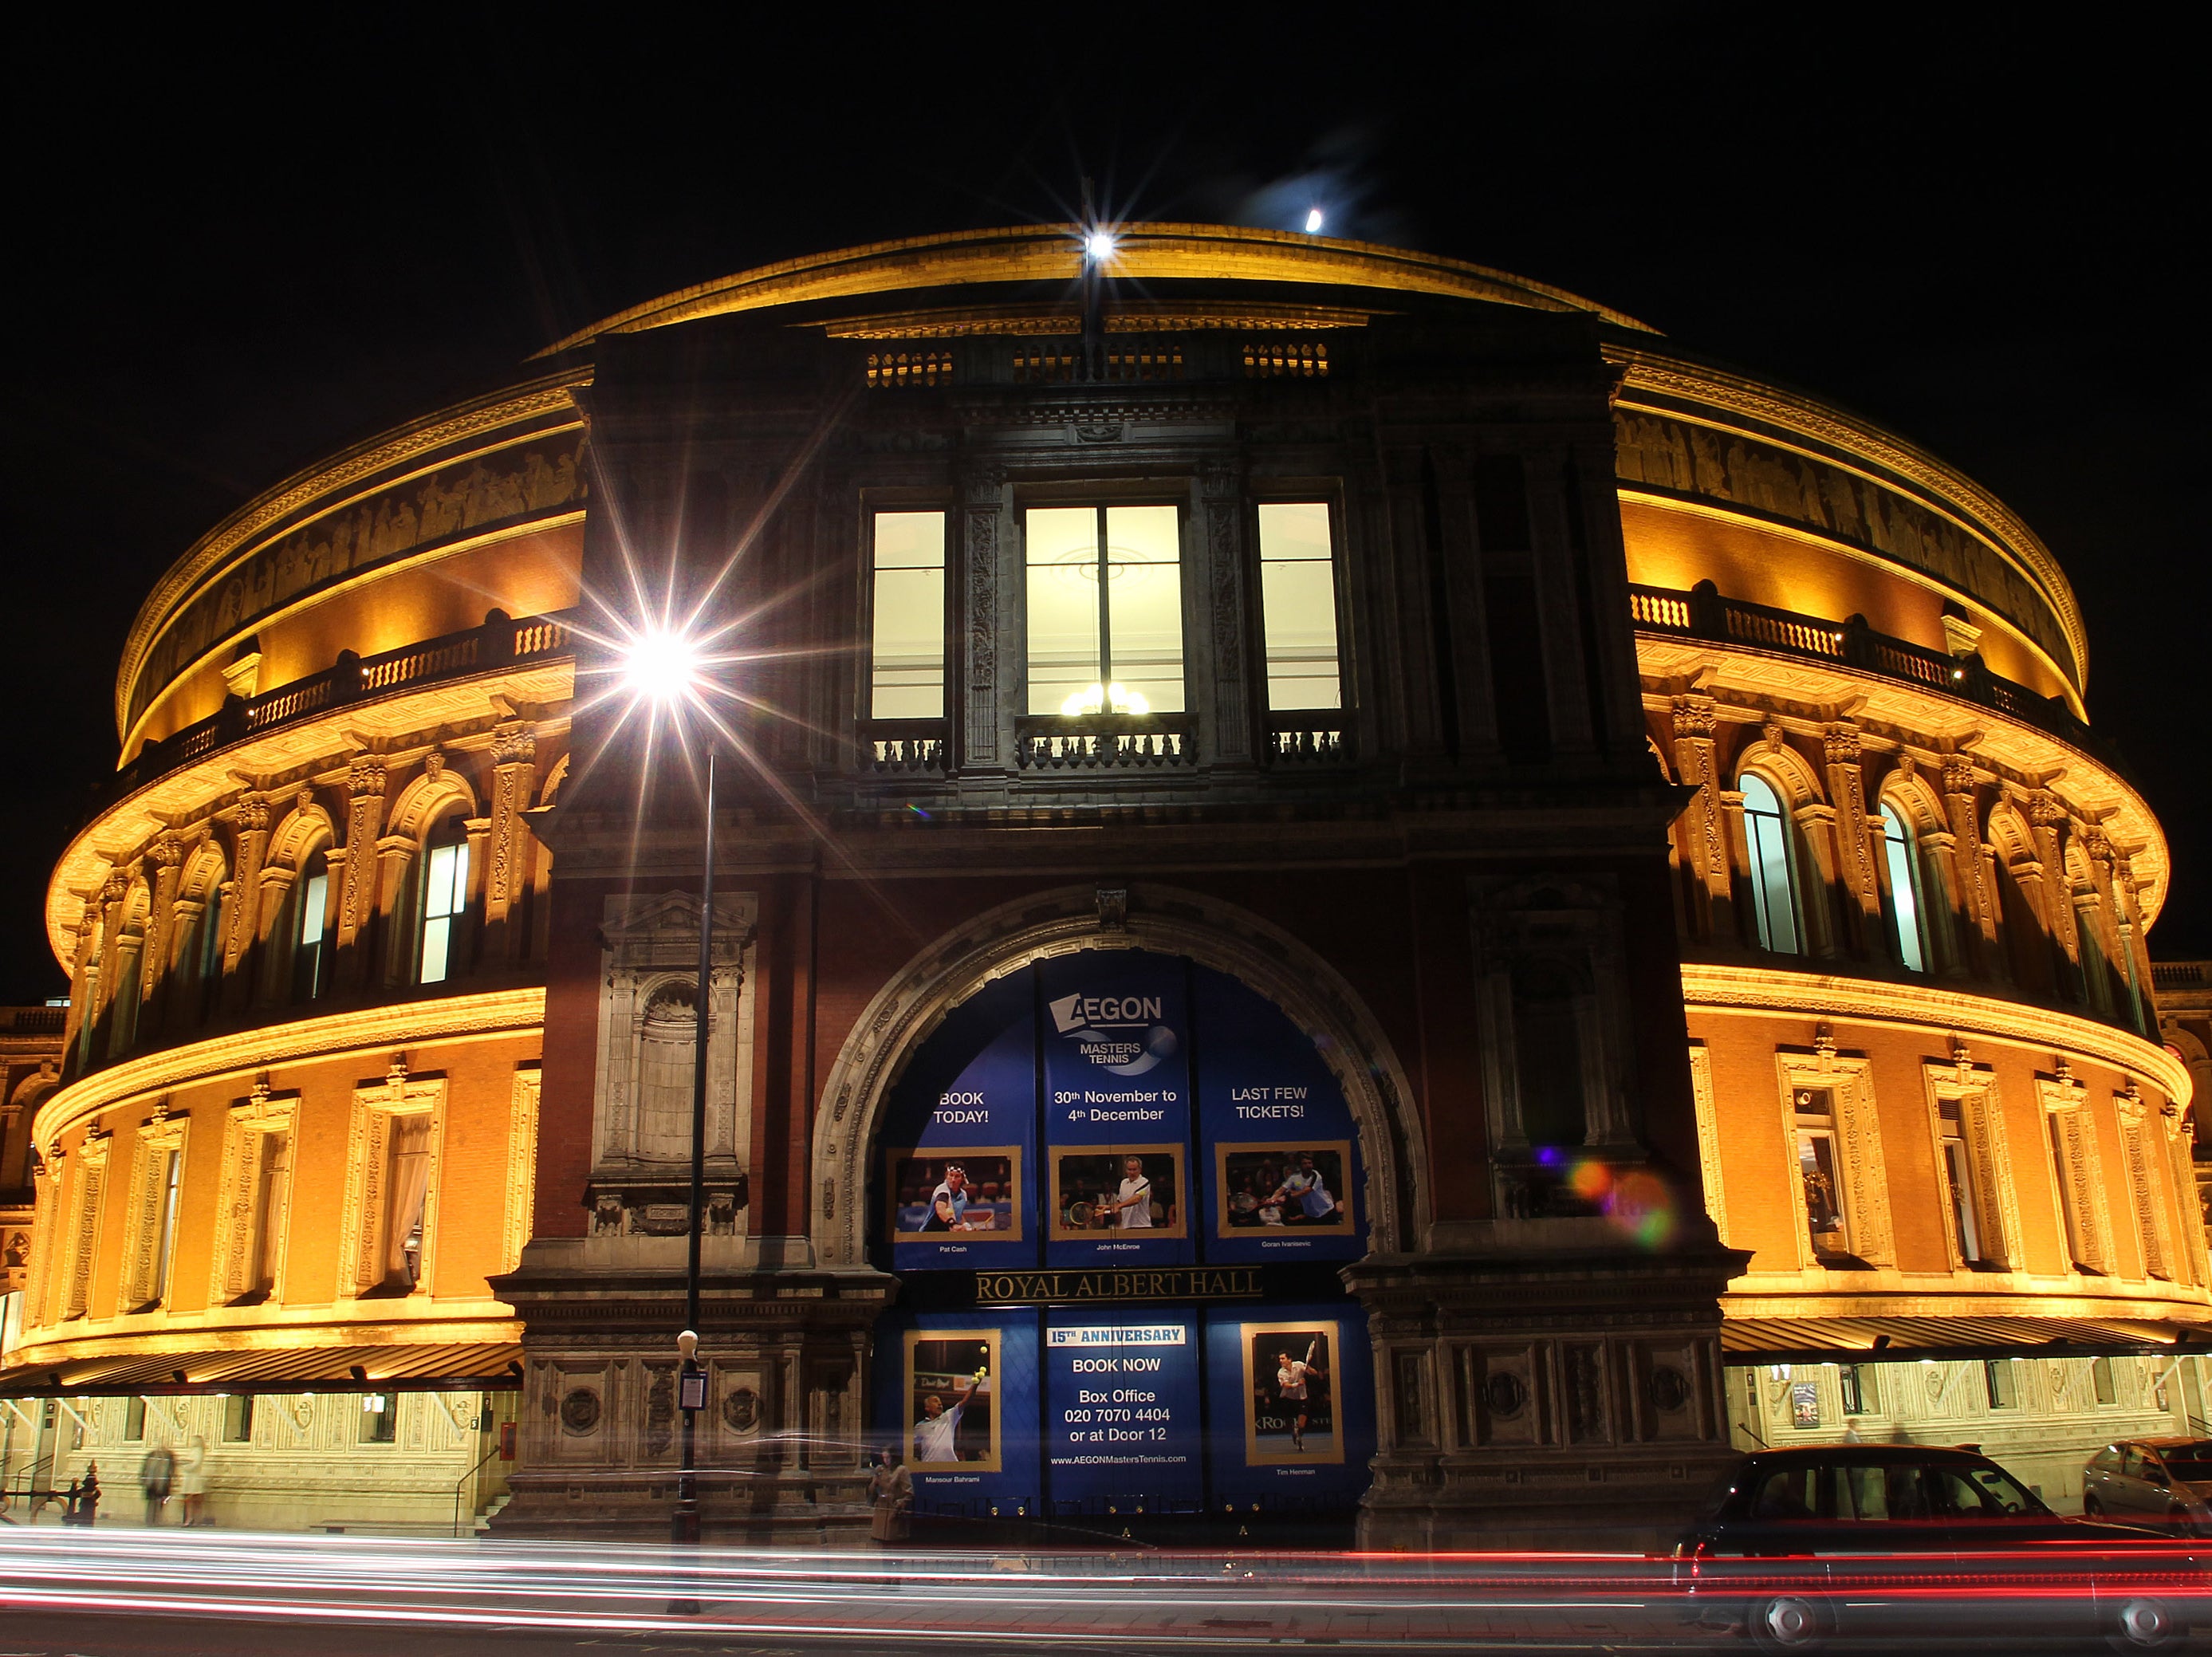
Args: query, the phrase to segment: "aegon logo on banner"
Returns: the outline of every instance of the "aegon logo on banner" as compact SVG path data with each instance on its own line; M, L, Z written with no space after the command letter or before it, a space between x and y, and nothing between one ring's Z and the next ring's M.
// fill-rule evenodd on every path
M1088 996L1078 993L1048 1002L1057 1034L1076 1042L1077 1051L1092 1064L1115 1075L1133 1077L1147 1072L1176 1053L1178 1044L1175 1033L1160 1022L1164 1016L1162 998L1156 997Z

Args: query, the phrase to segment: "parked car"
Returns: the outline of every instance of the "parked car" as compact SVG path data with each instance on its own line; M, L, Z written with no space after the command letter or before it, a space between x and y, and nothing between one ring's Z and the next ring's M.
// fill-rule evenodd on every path
M2107 1447L2088 1460L2083 1474L2083 1513L2090 1517L2106 1516L2127 1522L2179 1527L2212 1535L2212 1440L2175 1435L2127 1440Z
M2060 1516L1992 1460L1966 1451L1901 1445L1838 1445L1753 1453L1734 1466L1674 1550L1678 1586L1693 1603L1692 1621L1703 1629L1741 1631L1759 1651L1814 1653L1838 1638L2002 1636L2008 1612L2017 1612L2022 1637L2102 1635L2127 1649L2164 1650L2185 1636L2191 1620L2212 1624L2212 1590L2205 1551L2176 1544L2169 1533L2132 1524Z

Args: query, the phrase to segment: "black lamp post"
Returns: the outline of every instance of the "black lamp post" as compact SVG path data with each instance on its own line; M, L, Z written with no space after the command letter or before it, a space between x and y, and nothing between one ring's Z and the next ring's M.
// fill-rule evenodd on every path
M678 1502L672 1519L672 1540L679 1545L697 1545L702 1538L696 1471L696 1430L697 1414L705 1405L706 1373L696 1357L702 1313L702 1260L714 901L716 760L711 742L707 749L704 834L695 1028L685 1321L677 1340L681 1360L678 1400L682 1414L680 1470Z

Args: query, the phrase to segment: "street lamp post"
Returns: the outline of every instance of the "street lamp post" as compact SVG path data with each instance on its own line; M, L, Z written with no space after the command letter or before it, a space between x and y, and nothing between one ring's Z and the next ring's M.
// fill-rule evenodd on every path
M677 1544L697 1545L702 1538L696 1472L696 1427L698 1412L705 1405L705 1372L696 1359L701 1320L703 1200L714 901L716 761L711 741L706 753L706 783L698 968L695 1003L694 1066L689 1201L685 1321L678 1342L681 1357L678 1401L682 1414L681 1456L678 1503L672 1519L672 1539Z
M702 1539L696 1463L696 1421L706 1401L706 1372L697 1358L702 1309L702 1268L704 1175L713 942L716 761L712 735L706 736L706 780L698 963L696 989L685 1316L677 1343L680 1361L678 1403L683 1415L678 1502L672 1515L672 1543L695 1549ZM622 653L621 675L632 696L679 720L685 703L697 701L702 683L699 648L683 631L663 627L635 633ZM671 1613L696 1613L697 1599L678 1597L669 1602Z

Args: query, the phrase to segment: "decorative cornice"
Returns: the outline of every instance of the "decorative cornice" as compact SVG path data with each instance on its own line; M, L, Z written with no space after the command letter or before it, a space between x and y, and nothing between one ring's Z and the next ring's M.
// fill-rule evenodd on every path
M1948 1036L1962 1030L2050 1053L2071 1053L2101 1061L2148 1083L2178 1105L2187 1106L2193 1088L2186 1066L2163 1048L2121 1030L2063 1012L1924 986L1756 967L1686 962L1681 970L1686 1010L1722 1013L1780 1013L1803 1018L1836 1018Z
M2038 536L1996 497L1933 455L1903 439L1824 403L1720 369L1693 364L1621 342L1608 342L1604 349L1608 360L1626 365L1623 392L1634 389L1677 397L1742 416L1841 452L1902 478L1924 490L2032 580L2051 604L2075 657L2075 682L2086 688L2089 659L2086 627L2080 607L2060 565ZM1648 412L1667 416L1677 410L1651 407Z
M81 1079L46 1098L33 1120L33 1138L47 1141L109 1110L138 1105L179 1088L232 1077L256 1077L281 1065L367 1053L376 1055L379 1069L387 1069L393 1053L432 1042L493 1038L543 1029L545 991L532 986L468 995L410 1000L245 1030L127 1060Z
M368 440L303 470L237 509L207 533L163 574L137 612L125 642L117 682L115 712L118 735L129 727L129 689L156 639L184 598L249 543L320 496L477 436L536 418L577 413L573 389L589 383L591 369L574 367L442 410Z

